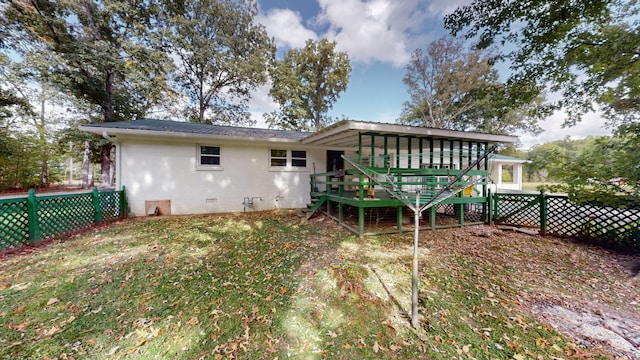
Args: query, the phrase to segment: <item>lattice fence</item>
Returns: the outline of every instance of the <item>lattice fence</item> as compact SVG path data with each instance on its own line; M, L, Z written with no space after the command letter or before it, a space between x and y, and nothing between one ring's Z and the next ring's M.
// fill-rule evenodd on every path
M17 247L28 240L29 232L29 226L27 208L28 210L27 198L23 198L21 199L6 199L0 200L0 249Z
M589 238L601 241L640 247L640 208L623 208L607 207L583 204L579 205L570 202L568 198L559 196L547 196L547 233Z
M539 228L541 233L582 238L640 248L640 208L634 207L621 208L584 204L577 204L571 201L567 196L539 194L505 194L499 193L492 196L492 210L493 222L501 224Z
M38 198L38 220L40 235L42 238L79 230L91 226L94 222L94 211L92 197L92 193L86 193L84 194L53 196L47 196Z
M541 227L541 196L538 194L504 194L498 193L493 196L494 222L513 225L531 227Z
M18 247L26 243L34 243L46 237L59 236L87 228L96 223L113 221L125 217L127 208L125 188L115 191L97 191L75 194L36 196L34 191L30 190L28 197L0 200L0 250Z

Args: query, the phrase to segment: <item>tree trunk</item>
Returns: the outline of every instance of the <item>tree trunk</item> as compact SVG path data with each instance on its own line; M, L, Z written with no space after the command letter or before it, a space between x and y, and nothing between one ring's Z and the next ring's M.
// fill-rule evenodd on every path
M111 169L111 151L113 147L113 144L109 143L105 144L101 147L101 176L100 180L102 186L112 186Z
M45 114L45 91L46 86L43 86L41 98L41 105L40 122L38 123L36 122L41 150L41 156L40 160L41 164L40 182L40 186L44 188L49 186L48 158L48 145L46 137L46 129L45 125L46 121Z
M115 76L113 72L107 71L106 76L105 83L106 101L104 107L104 122L113 122L115 113L114 110L113 87L114 76ZM111 186L112 184L110 177L110 173L111 163L110 158L113 145L109 143L101 146L101 175L100 177L101 185L106 186Z
M113 151L111 151L110 162L110 173L109 175L110 183L112 186L116 184L115 177L116 168L115 164L116 160L115 152Z
M82 175L82 189L88 189L90 185L89 180L89 167L90 161L89 163L90 151L90 143L89 141L85 141L84 147L85 147L83 154Z

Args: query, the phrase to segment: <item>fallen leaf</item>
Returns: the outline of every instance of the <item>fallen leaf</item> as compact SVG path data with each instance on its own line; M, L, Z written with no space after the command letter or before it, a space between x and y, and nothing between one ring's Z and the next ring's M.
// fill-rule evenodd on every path
M16 325L12 324L9 324L8 327L12 329L16 330L20 332L24 332L24 330L30 323L27 321L24 322Z
M43 336L45 336L45 337L54 335L62 330L61 329L61 328L54 326L52 328L43 332Z
M60 300L56 298L50 298L47 303L46 306L49 306L59 302Z
M118 346L114 346L116 347L111 348L109 352L108 351L107 356L111 356L115 354L119 349L120 347Z

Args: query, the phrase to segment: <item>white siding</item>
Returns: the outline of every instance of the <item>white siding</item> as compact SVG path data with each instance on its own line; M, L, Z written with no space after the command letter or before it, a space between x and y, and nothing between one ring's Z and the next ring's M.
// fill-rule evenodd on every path
M326 154L325 150L311 150L297 145L237 143L222 143L213 141L183 142L157 141L146 141L131 139L121 139L119 185L125 185L132 216L145 216L145 200L171 200L171 214L191 214L221 212L239 212L245 210L243 203L245 197L253 198L254 204L252 208L246 207L247 211L281 208L303 208L309 201L309 176L312 171L312 164L316 162L316 168L321 169L325 168ZM269 148L307 150L307 170L290 169L274 170L269 167ZM197 144L220 147L221 157L220 170L199 170L196 165Z

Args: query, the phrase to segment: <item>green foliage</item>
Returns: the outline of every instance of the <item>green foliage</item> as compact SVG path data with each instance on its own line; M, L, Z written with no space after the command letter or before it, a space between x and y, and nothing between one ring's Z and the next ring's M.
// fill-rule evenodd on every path
M504 51L500 57L508 63L513 71L509 81L513 83L536 83L540 90L547 88L562 95L560 99L550 104L556 108L565 108L569 114L566 124L574 124L584 113L594 109L594 101L599 103L613 121L637 121L637 111L640 105L638 98L640 94L640 65L637 61L637 50L640 46L637 18L640 8L639 2L632 0L615 1L609 0L579 1L567 0L541 0L524 2L475 0L469 5L461 7L445 18L445 26L453 34L465 33L466 37L477 39L480 48L486 48L498 43Z
M41 83L53 84L60 91L77 99L91 110L90 119L106 122L130 120L142 117L152 107L162 101L167 88L164 74L170 58L153 43L156 6L148 2L133 2L125 0L58 1L36 0L29 2L10 0L1 9L0 31L10 35L9 41L4 44L33 70ZM101 167L103 183L110 184L110 152L113 145L109 144L102 147L103 156Z
M567 193L574 200L581 202L591 202L611 206L624 206L630 203L637 203L640 198L640 171L637 166L640 160L637 149L640 144L640 138L637 125L621 127L619 132L610 137L593 137L582 140L564 140L537 146L530 151L528 157L532 161L528 166L531 171L545 172L549 173L549 180L557 180L563 183L540 188L547 191Z
M406 74L403 80L407 86L411 100L404 103L400 123L438 128L499 134L511 134L518 130L524 130L535 134L539 132L538 119L547 113L542 105L539 93L525 88L525 86L511 87L499 82L497 72L493 67L493 53L471 49L467 49L462 39L448 36L431 43L426 50L416 49L409 64L406 68Z
M178 58L176 72L174 79L180 90L186 94L188 100L187 115L191 121L201 123L232 124L251 124L247 104L251 91L267 81L267 64L271 62L275 51L272 39L269 38L263 26L256 24L253 20L257 13L257 4L252 0L199 0L195 1L163 1L163 18L160 24L165 48Z
M335 42L331 42L326 39L322 39L318 42L307 40L305 47L301 49L290 49L282 61L276 61L270 72L273 84L270 94L274 100L280 105L280 110L264 115L269 127L294 130L308 130L319 129L329 124L331 120L326 114L337 100L340 93L346 90L351 70L349 59L347 53L335 51Z
M11 31L13 43L9 43L13 50L28 58L33 53L39 53L43 58L37 65L42 74L48 74L47 79L58 86L60 90L99 107L104 122L136 119L162 98L164 64L168 57L148 44L152 15L144 3L133 3L121 0L90 1L82 2L68 1L52 2L44 0L37 0L32 2L10 1L3 12L6 17L3 25Z

